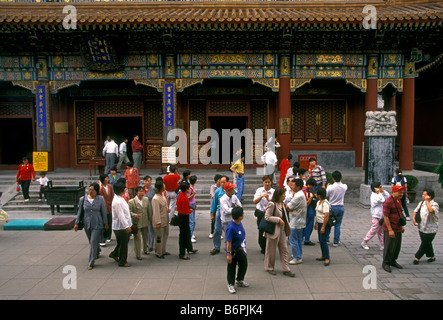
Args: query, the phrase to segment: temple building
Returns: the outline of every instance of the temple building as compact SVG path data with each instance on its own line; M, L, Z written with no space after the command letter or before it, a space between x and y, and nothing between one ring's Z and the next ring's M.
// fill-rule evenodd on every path
M326 0L256 1L163 1L135 0L129 1L59 0L0 0L0 168L15 169L23 156L31 156L33 151L49 152L49 170L61 168L87 168L90 158L100 156L106 136L112 136L118 144L128 138L128 153L131 158L130 142L136 133L143 145L143 168L160 168L163 147L172 143L165 138L171 129L178 128L187 133L186 167L207 167L199 161L198 152L208 141L190 141L191 123L197 123L198 133L210 127L222 135L222 129L228 129L275 130L279 142L278 155L280 160L291 152L296 160L300 156L315 155L323 166L337 168L365 168L365 128L366 112L379 110L396 111L398 160L403 171L413 169L415 145L442 146L440 129L442 92L443 5L441 1ZM254 144L253 155L262 155L263 144ZM211 167L227 167L222 164Z

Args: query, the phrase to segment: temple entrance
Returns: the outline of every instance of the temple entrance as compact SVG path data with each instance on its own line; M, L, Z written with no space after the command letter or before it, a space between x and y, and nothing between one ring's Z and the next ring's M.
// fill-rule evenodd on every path
M34 138L32 118L0 118L0 165L19 164L22 162L22 158L26 156L32 161L33 144Z
M109 135L119 146L124 140L124 139L128 139L127 150L128 157L132 162L132 154L131 143L135 134L138 134L142 139L143 135L143 124L142 117L101 117L97 119L98 131L99 135L98 136L99 139L98 144L98 151L101 152L104 146L104 142ZM139 140L143 143L143 139Z
M218 163L222 164L223 163L227 162L222 160L226 158L225 150L223 148L223 139L228 137L225 136L227 135L223 135L223 129L227 129L231 131L234 129L238 129L240 133L246 128L248 127L248 116L208 116L209 122L209 127L217 132L219 137L218 156ZM237 150L234 150L234 138L231 137L229 143L229 159L232 160L234 155ZM245 137L241 137L241 147L244 153L245 147Z

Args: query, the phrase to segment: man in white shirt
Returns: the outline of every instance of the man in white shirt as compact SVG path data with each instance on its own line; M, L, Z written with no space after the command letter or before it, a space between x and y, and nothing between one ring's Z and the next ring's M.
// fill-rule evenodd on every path
M341 182L342 174L338 171L333 171L332 176L334 183L327 186L326 190L332 212L336 215L338 223L334 227L334 237L333 246L335 247L339 245L340 243L341 225L344 213L344 197L347 190L347 185Z
M219 201L220 207L220 216L222 225L222 229L225 234L225 240L226 238L226 229L229 223L232 219L232 209L237 206L243 207L235 194L235 189L236 185L229 182L226 182L223 187L226 193L221 197Z
M125 139L119 146L119 159L117 167L117 170L120 171L121 166L124 161L125 165L127 163L130 161L127 155L127 147L128 139Z
M125 192L126 187L124 183L118 182L114 186L114 191L115 195L112 204L112 229L114 232L116 238L117 244L114 250L110 254L109 256L118 262L119 266L124 267L128 267L131 265L127 262L128 248L129 236L132 231L132 221L129 206L126 201L122 196Z
M291 245L293 258L289 263L289 264L293 265L302 263L303 244L304 230L306 226L307 208L307 203L305 195L303 191L303 181L300 179L293 179L291 186L292 189L295 193L293 197L286 206L286 208L289 212L289 224L291 233L288 239Z
M254 204L256 204L256 209L254 214L257 219L257 229L260 223L260 222L264 216L266 211L266 207L269 201L271 200L275 190L271 187L272 179L269 175L265 175L262 179L263 183L263 187L258 188L255 193L253 200ZM258 242L261 249L261 253L264 254L266 247L266 239L263 235L263 232L258 232Z
M106 165L104 174L108 174L110 173L110 169L115 165L116 160L118 157L118 146L112 138L111 141L107 143L103 150L103 156L105 157Z
M274 152L269 148L268 147L266 153L262 155L261 160L264 163L265 167L265 175L269 175L272 179L272 183L275 183L274 175L275 173L275 168L277 165L278 160Z

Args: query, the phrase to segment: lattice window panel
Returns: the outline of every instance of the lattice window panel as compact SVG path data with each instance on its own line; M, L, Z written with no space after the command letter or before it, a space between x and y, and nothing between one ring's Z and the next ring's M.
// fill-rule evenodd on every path
M78 138L80 139L91 138L95 138L96 134L95 127L95 119L94 102L85 101L87 102L76 102L75 106L76 108L76 123L78 130Z
M199 135L202 130L206 129L206 100L190 100L189 103L190 117L190 121L198 121L198 131Z
M342 100L293 100L291 103L291 115L292 119L291 130L292 143L346 143L346 101Z
M267 124L267 108L268 100L251 100L250 103L251 110L250 115L251 118L250 121L251 130L253 131L256 129L261 129L266 130ZM265 134L266 134L265 130L264 133Z
M292 124L291 122L292 130L292 141L295 142L300 142L298 143L304 142L305 123L304 122L304 105L294 100L293 100L291 104L292 105L291 109L292 113Z
M248 102L230 101L211 101L209 104L209 112L212 113L218 114L223 113L247 113L248 111Z
M5 116L9 117L13 116L26 117L32 117L32 103L1 103L0 106L0 116Z
M332 137L332 142L337 143L342 143L346 142L346 105L345 101L338 101L335 105L333 111L333 123L332 130L333 128Z
M135 102L131 101L125 102L116 102L110 101L108 102L96 102L96 112L98 116L103 115L113 115L117 114L130 115L142 115L143 106L142 102Z
M162 100L156 101L145 101L144 111L145 131L146 137L163 137L163 113Z
M318 142L322 143L331 142L331 109L333 106L330 102L326 101L321 101L318 105Z

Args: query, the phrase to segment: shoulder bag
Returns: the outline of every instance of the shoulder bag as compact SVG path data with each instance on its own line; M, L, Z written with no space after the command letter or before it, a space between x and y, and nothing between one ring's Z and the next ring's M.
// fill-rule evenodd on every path
M338 220L334 212L333 212L331 207L329 203L329 218L327 223L327 227L332 227L337 225L338 221Z
M421 223L421 208L424 202L424 200L423 200L419 208L419 209L416 214L415 219L416 223Z
M77 230L83 230L84 226L84 220L83 222L84 216L84 205L86 194L83 198L81 205L81 210L79 218L79 221L77 225Z
M270 222L268 221L263 217L258 227L261 232L265 232L272 235L275 231L275 223ZM275 211L276 203L274 203L273 217L275 215Z

